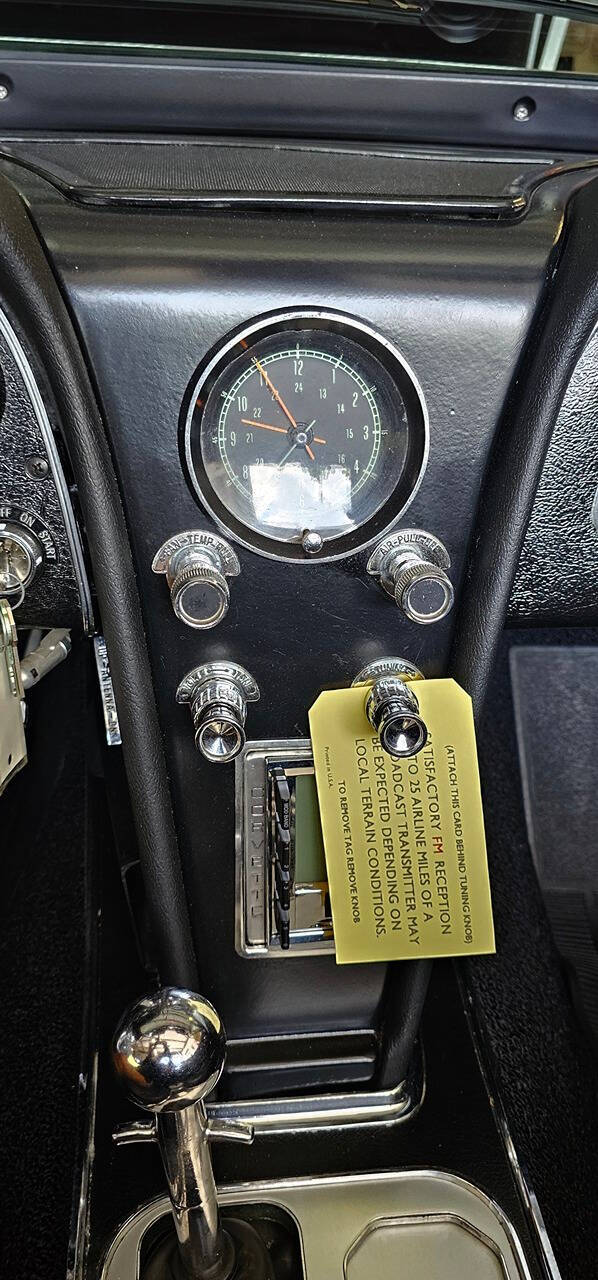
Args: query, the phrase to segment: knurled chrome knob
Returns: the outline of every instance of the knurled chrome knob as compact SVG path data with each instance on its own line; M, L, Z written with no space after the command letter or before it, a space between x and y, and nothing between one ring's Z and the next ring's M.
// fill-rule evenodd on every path
M438 539L422 530L401 530L386 537L375 549L371 556L367 567L370 574L379 578L382 587L395 601L409 620L424 625L439 621L450 612L454 599L454 590L447 571L450 566L450 558L444 546Z
M170 592L171 603L176 616L187 625L200 629L208 629L217 625L227 613L230 601L230 593L227 578L237 576L241 570L237 555L224 538L206 531L186 531L169 539L156 554L152 566L154 573L165 573Z
M226 577L219 569L200 563L183 568L174 579L170 591L171 600L175 614L184 622L193 627L207 629L216 625L227 613L230 600L230 593Z
M442 618L449 612L453 602L453 588L449 577L441 567L430 561L406 556L397 567L394 591L395 601L409 620L422 624L429 624Z
M248 703L259 700L259 689L255 680L245 669L234 662L209 662L188 672L179 685L176 696L178 703L189 703L194 725L196 747L210 763L228 763L238 755L245 743L245 725Z
M424 678L418 668L406 659L394 658L385 658L374 661L363 668L352 682L353 686L364 685L369 687L365 702L365 709L368 720L379 738L382 748L393 757L408 758L417 754L424 748L428 735L428 729L420 713L418 699L410 683Z

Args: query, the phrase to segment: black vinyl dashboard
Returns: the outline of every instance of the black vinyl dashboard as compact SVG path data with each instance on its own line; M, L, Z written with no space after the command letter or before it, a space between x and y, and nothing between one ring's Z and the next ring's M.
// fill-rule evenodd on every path
M90 1129L76 1136L84 1186L71 1242L89 1261L69 1276L99 1275L104 1249L123 1219L161 1187L156 1153L114 1147L114 1120L131 1121L106 1067L107 1027L119 1000L159 981L207 993L226 1025L229 1057L214 1106L256 1108L265 1126L253 1151L217 1151L220 1181L289 1174L287 1130L274 1127L299 1099L292 1176L409 1165L453 1168L496 1197L521 1234L534 1280L548 1273L535 1230L491 1075L484 1080L473 991L482 989L492 1016L515 987L531 1005L537 994L523 972L510 982L519 951L434 970L424 1026L425 1061L418 1035L431 967L427 961L337 965L326 874L312 827L314 791L308 712L321 690L347 685L392 654L416 674L454 676L472 696L478 730L501 633L507 627L596 625L598 552L598 166L592 122L595 86L580 81L570 89L579 130L565 129L562 86L538 80L524 135L513 107L528 101L506 76L487 78L488 107L478 107L479 83L439 76L426 109L415 76L319 65L302 74L279 63L192 67L148 59L120 78L119 117L111 100L114 60L66 56L38 62L26 51L0 114L0 583L9 583L20 639L49 627L68 627L81 655L95 649L100 684L89 661L95 735L87 724L86 838L102 869L88 891L111 909L89 913L104 983L81 1087ZM489 802L488 838L499 941L519 924L520 850ZM498 716L490 740L482 786L499 790L516 754ZM463 146L450 137L438 93L464 123ZM294 861L300 816L306 852L301 876ZM366 1119L344 1128L344 1113L362 1108ZM332 1129L317 1111L324 1105L340 1120Z
M260 740L305 738L308 708L322 686L347 682L382 652L400 652L431 675L447 669L467 559L475 555L480 504L507 406L512 408L549 283L558 269L569 199L594 176L589 158L505 158L427 157L393 149L284 146L225 142L64 139L0 141L3 173L23 200L77 334L99 406L120 493L141 607L191 925L198 966L234 1038L370 1029L376 1023L385 979L384 966L339 970L330 956L309 955L281 966L262 958L249 965L235 952L234 808L230 775L198 759L186 710L175 701L181 679L199 663L235 661L252 674L262 698L249 708L248 737ZM222 506L216 526L185 461L185 408L200 371L232 338L288 314L331 316L333 327L359 326L393 348L419 386L430 435L398 509L380 524L427 531L448 550L456 610L431 627L406 619L367 569L371 546L356 550L341 537L335 561L318 549L313 563L290 563L271 540L265 557ZM569 609L552 572L542 567L552 556L556 528L561 541L574 526L585 553L577 571L588 584L598 560L598 537L591 523L591 480L580 460L579 499L565 512L552 480L550 455L512 595L511 609L518 619ZM198 632L174 619L164 581L151 568L160 546L185 529L226 535L238 560L238 573L229 579L230 610L217 627ZM19 622L37 626L49 619L53 587L57 623L68 616L73 568L64 552L57 567L50 562L22 606ZM8 397L2 428L2 504L35 508L37 480L23 490L22 458L13 443ZM124 552L98 547L98 528L90 536L92 571L118 580ZM289 442L315 459L314 427L293 420ZM247 423L275 398L245 408L242 385L220 394L236 398ZM579 404L574 382L556 430L567 436L571 402ZM593 349L591 343L580 367L587 389ZM60 522L45 505L37 512L60 534ZM588 587L580 589L586 615L596 608ZM292 166L294 202L282 199ZM596 416L589 402L587 450ZM38 347L31 357L43 366L48 353ZM351 453L353 467L371 456ZM311 996L312 982L319 985L316 1009Z

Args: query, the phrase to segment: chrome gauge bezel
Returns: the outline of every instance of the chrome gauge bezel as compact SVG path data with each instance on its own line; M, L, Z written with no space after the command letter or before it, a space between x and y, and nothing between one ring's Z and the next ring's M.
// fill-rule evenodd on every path
M364 322L336 310L296 308L269 313L238 329L212 352L196 371L186 394L181 417L182 447L188 480L195 494L218 528L244 547L264 557L289 563L328 563L351 556L369 546L393 528L412 502L419 488L426 468L429 450L429 421L427 407L421 386L412 368L394 343ZM305 552L299 540L287 542L255 532L232 514L220 500L207 479L201 454L200 433L192 427L197 399L207 402L212 387L226 366L259 340L274 334L298 328L317 329L343 333L378 359L396 384L406 408L409 430L406 462L391 496L372 517L348 533L324 542L321 550L315 554Z

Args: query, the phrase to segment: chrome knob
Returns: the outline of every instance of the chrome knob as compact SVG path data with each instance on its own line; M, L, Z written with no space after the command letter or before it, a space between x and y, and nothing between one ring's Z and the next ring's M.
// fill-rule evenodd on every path
M450 567L450 558L445 547L438 539L422 530L402 530L387 536L376 548L368 560L367 571L373 576L378 577L383 588L395 601L409 620L424 625L439 621L449 613L454 601L454 590L447 571Z
M166 988L153 995L142 998L125 1013L115 1033L113 1044L113 1062L130 1100L141 1108L157 1113L183 1109L206 1097L216 1085L224 1067L226 1047L225 1031L218 1014L206 999L184 989Z
M188 672L178 687L176 697L178 703L189 703L194 725L196 747L210 763L227 763L237 756L245 744L245 725L248 703L259 700L259 689L255 680L244 668L233 662L211 662L195 668Z
M418 699L410 683L424 678L416 666L407 660L396 658L385 658L372 662L362 669L351 684L368 686L365 707L367 718L379 738L382 749L392 756L400 758L412 757L422 750L427 740L428 730L420 712Z
M186 989L166 988L136 1002L126 1011L115 1032L112 1047L113 1063L132 1103L156 1115L154 1135L159 1145L167 1180L178 1241L179 1265L160 1267L160 1274L179 1276L181 1271L191 1280L230 1280L236 1268L235 1247L229 1233L221 1228L209 1143L211 1137L252 1142L252 1127L241 1124L211 1128L204 1101L216 1084L224 1068L226 1043L224 1028L217 1012L206 999Z
M18 595L22 601L26 589L30 584L43 561L43 552L41 544L30 530L16 523L6 521L0 528L0 595L11 596Z
M217 625L227 613L230 600L230 592L227 579L239 575L240 565L237 555L224 538L206 531L186 531L167 540L157 552L152 564L153 571L158 574L165 574L170 591L171 602L176 616L187 625L200 629L208 629Z

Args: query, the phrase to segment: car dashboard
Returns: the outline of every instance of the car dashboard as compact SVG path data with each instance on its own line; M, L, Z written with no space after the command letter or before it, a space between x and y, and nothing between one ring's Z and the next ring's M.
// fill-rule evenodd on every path
M526 887L521 800L516 828L503 818L517 745L509 722L504 627L518 652L595 625L598 554L597 267L598 163L582 127L575 150L540 134L521 150L512 111L500 137L472 146L434 137L385 136L384 115L363 112L352 139L341 99L336 130L330 68L293 117L294 80L273 137L267 98L280 92L281 66L258 93L251 132L239 127L250 71L240 64L224 90L217 134L206 125L210 86L182 90L174 111L195 111L198 127L170 134L159 108L165 82L157 65L142 129L133 110L125 133L111 130L108 67L96 69L93 133L84 100L77 129L43 122L43 96L30 103L27 129L17 93L0 120L0 578L18 628L31 722L30 764L6 791L10 841L31 801L26 782L67 751L64 777L82 767L84 875L78 908L86 923L65 976L81 1006L82 1067L63 1142L75 1172L68 1275L113 1280L159 1274L152 1251L165 1210L158 1151L114 1081L106 1045L123 1005L151 986L204 992L227 1028L227 1062L206 1114L215 1130L253 1125L254 1145L218 1143L214 1154L221 1206L272 1204L269 1251L282 1277L391 1274L386 1265L424 1266L396 1221L474 1222L446 1275L475 1273L473 1239L506 1276L554 1276L545 1218L565 1275L577 1276L592 1223L584 1222L567 1271L564 1225L579 1188L568 1167L568 1199L551 1195L547 1167L527 1129L526 1094L508 1081L539 1053L539 1080L553 1077L526 936L544 937L538 886ZM478 734L498 955L432 963L428 957L337 965L329 889L318 821L309 713L320 693L396 674L397 663L431 681L450 676L471 695ZM567 1071L550 1106L561 1153L587 1101L566 1114ZM28 659L47 631L66 651ZM327 1267L324 1237L333 1218L342 1242ZM395 712L384 704L376 731L397 733ZM539 946L549 995L553 944ZM289 1222L301 1223L302 1248L284 1242ZM359 1203L365 1235L352 1230L348 1204ZM83 73L72 58L65 101ZM42 685L41 674L72 649L67 662ZM522 1042L504 1021L514 1002ZM87 718L74 749L70 724ZM400 734L416 731L401 708ZM17 1185L31 1177L19 1156ZM368 1235L378 1218L394 1227Z

